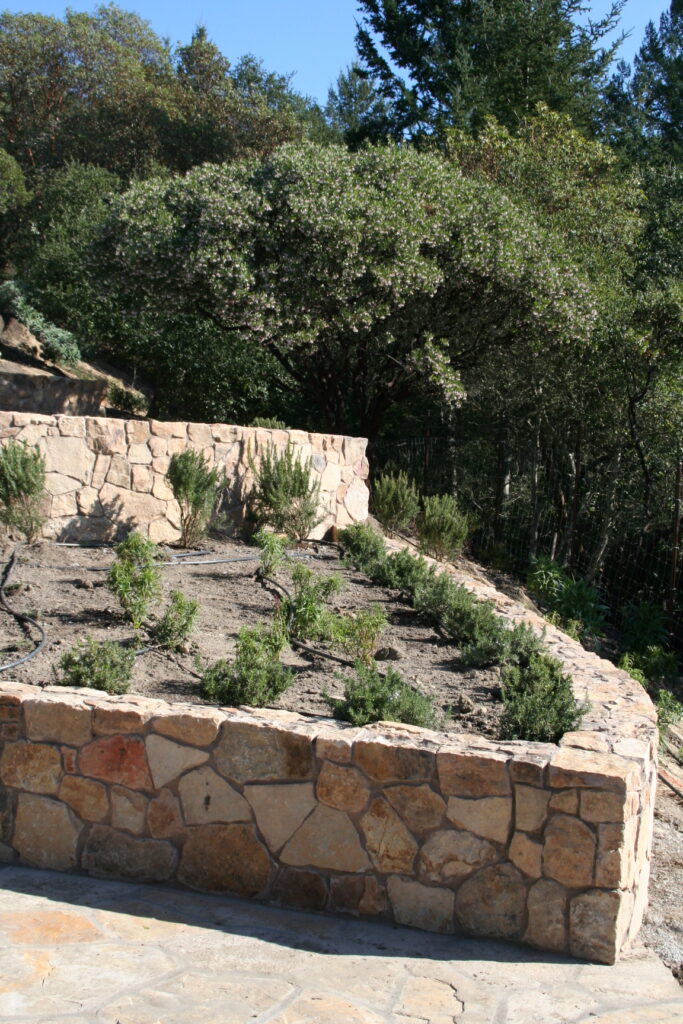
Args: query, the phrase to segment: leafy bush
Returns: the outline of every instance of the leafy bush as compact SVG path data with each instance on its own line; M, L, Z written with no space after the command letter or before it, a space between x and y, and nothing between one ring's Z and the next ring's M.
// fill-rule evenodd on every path
M340 532L339 539L343 549L346 562L370 577L374 578L387 557L384 538L375 530L367 524L353 524Z
M367 610L361 610L349 616L338 616L335 620L333 627L333 637L335 644L348 653L352 658L367 665L372 664L374 654L378 646L378 641L387 624L387 618L383 609L378 606L374 606Z
M576 579L568 582L556 598L555 607L564 621L579 621L582 626L582 632L591 636L599 636L604 630L607 608L602 602L597 588L581 579Z
M439 560L451 559L462 551L467 536L468 528L467 518L459 509L454 498L449 495L436 495L423 498L423 507L417 522L417 529L421 550Z
M678 671L678 660L675 652L668 652L658 645L653 645L640 652L636 651L628 651L623 654L619 662L619 667L629 672L632 676L648 689L662 685L676 676Z
M255 477L255 485L252 495L252 505L258 523L268 525L277 533L285 533L291 540L304 541L321 519L318 513L320 481L311 481L312 460L295 457L293 446L289 443L281 454L274 445L269 444L257 467L250 455L249 464Z
M556 600L570 581L568 574L554 560L540 555L534 561L527 577L527 585L530 590L539 597L546 600L551 606L555 607Z
M324 605L331 597L339 593L343 585L339 576L321 576L303 565L297 564L292 571L293 596L283 600L280 607L280 615L291 637L301 640L332 640L335 632L335 618Z
M106 691L111 694L122 694L128 691L135 661L135 653L131 650L126 650L116 643L109 641L98 643L91 638L85 638L59 659L63 675L58 681L60 685L78 687L90 687Z
M437 713L432 701L405 683L398 672L390 668L384 678L375 666L358 662L355 667L356 678L345 678L344 699L335 699L325 694L326 701L336 719L352 723L357 726L363 726L371 722L387 720L431 728L437 726Z
M630 602L623 608L622 617L622 642L627 651L643 653L649 648L657 647L662 648L667 639L667 631L664 613L662 607L651 602L645 601L637 603Z
M273 417L257 417L252 420L251 425L253 427L267 429L280 429L284 430L288 429L285 422Z
M202 696L217 703L234 706L242 704L257 707L263 706L274 700L291 685L293 678L292 672L280 664L279 655L284 645L283 633L277 629L268 630L263 627L244 628L238 633L235 660L231 663L222 659L205 671L200 686Z
M262 529L255 534L254 539L261 552L261 570L265 576L271 576L284 562L287 556L287 541L279 535Z
M18 282L9 281L0 287L0 307L10 313L30 331L42 345L44 357L50 361L72 365L78 362L81 356L76 340L70 332L58 327L49 321L27 301Z
M501 738L507 740L523 740L555 743L567 732L577 728L588 708L578 706L573 694L570 677L563 673L561 663L548 655L533 654L526 666L509 666L503 670L503 694L504 710L501 725Z
M177 650L186 642L195 625L198 608L197 600L187 598L179 591L172 591L170 603L163 615L153 628L152 635L156 642L166 649Z
M397 476L389 475L383 475L375 482L372 495L373 507L376 517L385 529L392 533L408 528L414 523L419 512L420 504L420 496L415 484L410 480L405 472L399 472Z
M156 544L133 531L127 538L116 546L115 551L117 557L107 576L107 585L119 600L125 615L133 624L134 629L139 629L148 613L151 603L159 597L161 592L161 568L159 563L160 553Z
M45 462L40 452L12 439L0 449L0 521L10 528L18 529L30 543L38 536L45 519L42 510L45 480Z
M108 405L118 410L136 415L143 415L147 413L149 405L148 400L144 394L134 389L125 387L117 383L112 381L109 385L107 393L107 401Z
M658 721L658 728L662 734L669 726L678 722L683 714L683 706L674 696L671 692L665 689L661 689L655 699L655 706L657 711Z
M405 592L412 597L420 586L424 585L429 578L431 570L429 565L423 557L411 553L406 548L390 555L385 559L377 573L377 582L387 587Z
M190 449L178 453L174 453L171 457L167 474L167 478L176 500L180 506L181 528L181 546L186 547L197 547L205 534L210 516L215 505L219 489L223 486L224 478L217 468L209 469L202 454Z

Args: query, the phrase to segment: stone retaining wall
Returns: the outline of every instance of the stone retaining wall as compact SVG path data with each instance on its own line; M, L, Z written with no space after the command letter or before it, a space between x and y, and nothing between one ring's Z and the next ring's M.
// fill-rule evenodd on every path
M646 901L654 790L654 735L623 738L615 754L608 734L589 731L566 736L561 745L493 742L467 734L455 736L384 723L361 729L284 712L174 705L139 697L111 698L91 690L43 689L5 682L0 685L0 856L40 867L84 871L96 876L178 884L202 891L227 892L301 908L375 917L438 932L468 931L477 935L524 941L542 948L611 964L637 933Z
M61 377L45 374L11 373L0 370L0 409L35 412L48 414L61 413L72 415L96 415L101 411L108 392L108 382L104 380L82 380Z
M340 528L368 517L366 439L214 424L114 419L0 411L0 439L14 437L41 450L46 460L46 484L49 500L44 536L61 540L106 540L119 537L133 527L147 533L155 542L171 542L179 538L179 509L165 478L171 454L191 448L202 452L210 465L224 468L228 481L223 512L238 523L244 513L244 499L254 481L248 462L249 450L256 461L270 441L282 449L290 441L301 458L311 457L313 472L321 481L320 512L324 519L312 534L322 538L332 525Z

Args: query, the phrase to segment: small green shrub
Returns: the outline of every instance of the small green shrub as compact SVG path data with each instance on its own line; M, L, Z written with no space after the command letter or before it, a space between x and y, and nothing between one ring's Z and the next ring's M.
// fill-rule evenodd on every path
M119 600L125 615L133 625L134 629L138 630L147 616L151 603L160 597L161 591L161 567L159 563L160 553L156 544L133 531L127 538L115 547L116 559L107 576L107 585Z
M344 559L346 563L351 565L371 578L374 578L387 557L384 538L375 530L367 524L353 524L340 532L339 541L344 552Z
M432 701L405 683L398 672L390 668L384 678L375 666L358 662L355 667L356 678L345 678L344 699L335 699L325 694L326 701L336 719L360 726L377 721L395 721L430 728L437 726L438 716Z
M201 694L207 699L225 705L245 705L260 707L272 702L291 685L293 678L292 672L280 664L279 655L284 645L283 633L276 628L268 630L263 627L245 628L238 633L235 660L231 663L222 659L205 671L200 686Z
M553 560L544 556L540 556L535 559L527 576L527 585L530 590L539 597L547 601L551 606L555 608L556 600L570 581L568 574Z
M70 332L58 327L49 321L27 301L19 284L15 281L7 281L0 288L0 307L13 316L27 328L41 344L44 358L53 362L74 365L80 360L81 354L75 338Z
M388 556L380 566L377 576L377 582L384 586L405 592L412 598L420 586L424 586L430 575L430 566L423 557L411 553L406 548Z
M372 664L374 654L377 649L379 639L387 624L387 618L383 609L378 606L374 606L367 610L361 610L349 616L337 616L333 628L333 638L336 645L349 654L354 661L360 661L367 665Z
M495 612L492 606L485 602L477 602L462 627L464 639L460 641L460 650L463 663L469 667L483 668L507 662L509 653L510 631L502 620Z
M40 452L12 439L0 449L0 521L11 529L16 529L24 535L29 542L33 541L39 534L45 518L42 512L42 504L45 491L45 462Z
M599 636L603 633L607 608L601 600L597 588L581 579L569 581L556 598L555 608L565 622L580 621L583 635Z
M467 537L468 525L466 516L460 511L454 498L449 495L436 495L423 498L423 507L417 522L417 529L421 550L439 560L450 560L461 552Z
M271 576L286 561L288 545L286 539L277 534L261 529L255 534L254 539L260 551L261 561L261 571L266 576Z
M252 420L251 426L253 427L267 429L277 429L284 430L288 429L285 422L273 417L257 417Z
M58 681L60 685L78 687L90 687L106 691L111 694L122 694L128 691L135 661L134 651L125 649L115 642L107 641L98 644L91 638L86 638L64 654L60 660L62 675Z
M146 415L149 405L148 400L144 394L134 389L125 387L117 382L112 381L109 385L107 393L107 404L115 409L135 415Z
M408 528L415 522L420 508L420 495L415 485L404 472L399 472L397 476L391 475L383 475L375 482L372 495L374 514L385 529L392 533Z
M678 722L683 714L683 706L674 696L671 692L665 689L661 689L655 699L655 706L657 711L658 721L658 728L661 734L670 726Z
M258 523L269 526L277 533L283 533L291 539L300 542L306 539L321 519L318 513L320 482L311 480L312 462L310 458L303 461L295 455L293 446L289 443L281 454L273 444L268 445L257 466L250 454L248 461L255 478L255 484L251 498L253 510Z
M186 547L198 547L206 532L208 522L216 502L218 493L224 482L224 478L217 468L209 469L202 454L190 449L171 455L167 476L169 484L180 507L181 527L181 546Z
M561 663L548 655L533 654L525 667L513 665L504 669L502 687L504 710L501 725L501 738L507 740L520 740L556 743L567 732L577 728L588 708L578 706L573 694L570 677L563 673Z
M622 642L627 651L643 653L649 648L657 647L662 649L667 639L667 630L664 612L661 606L649 601L636 603L630 602L623 608L622 617Z
M291 598L285 598L281 603L279 613L283 622L287 624L289 635L298 640L330 640L334 638L336 619L325 606L326 602L341 591L343 584L339 576L320 576L304 565L297 564L292 571L293 594Z
M675 677L678 672L678 660L675 652L668 652L658 645L653 645L640 652L634 651L628 651L623 654L619 662L619 667L627 671L647 688L660 687Z
M155 641L163 647L172 650L179 650L190 635L195 626L198 609L198 602L193 599L187 598L179 591L172 591L170 604L151 632Z

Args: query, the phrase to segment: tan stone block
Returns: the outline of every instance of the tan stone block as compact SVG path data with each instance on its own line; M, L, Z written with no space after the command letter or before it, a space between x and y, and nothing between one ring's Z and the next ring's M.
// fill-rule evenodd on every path
M144 742L138 738L119 735L95 740L83 748L79 756L79 768L82 774L108 782L123 785L132 789L149 790L153 788L145 753Z
M150 425L148 420L131 420L126 422L126 431L127 439L130 444L135 443L146 443L150 436Z
M560 741L560 746L565 747L571 747L605 753L609 753L609 744L606 738L594 732L582 731L566 732Z
M315 743L315 752L317 757L321 760L326 760L341 764L346 764L351 763L353 738L355 737L355 730L349 730L349 738L344 737L336 738L325 736L317 736Z
M317 798L320 802L344 811L355 812L362 811L367 805L370 793L370 789L363 775L355 768L324 762L321 768L316 787Z
M229 721L224 724L220 740L213 754L213 760L216 768L224 777L242 783L252 781L279 781L287 779L306 779L311 775L313 764L311 740L308 736L277 728L268 724Z
M148 799L143 794L121 787L113 787L111 794L111 823L114 828L128 831L136 835L144 834Z
M107 515L128 521L144 533L148 525L156 519L165 518L166 512L166 503L155 498L151 495L134 492L123 488L115 487L108 483L103 486L100 492L100 499L102 503L110 508L112 512L107 511Z
M128 449L127 458L131 466L136 465L150 465L152 461L152 455L147 443L141 443L139 444L130 444Z
M636 773L633 763L622 757L583 750L571 747L562 748L554 755L548 770L549 785L554 788L591 788L621 792L632 787L632 781Z
M507 768L508 756L494 752L478 753L451 751L440 751L437 756L437 764L441 789L444 794L465 797L502 796L510 794L511 788Z
M368 858L361 846L358 834L351 821L345 813L319 804L286 845L280 856L281 861L292 866L309 866L340 871L356 872L368 870L371 866Z
M54 747L20 741L15 743L5 745L0 760L0 779L5 785L32 793L57 794L62 770L60 754Z
M122 455L126 453L127 447L124 425L121 421L102 418L87 418L86 423L86 432L91 449L96 453L107 455Z
M198 446L205 447L213 444L213 431L210 425L206 424L192 423L188 423L188 434L189 440Z
M58 417L58 426L60 434L67 436L74 436L84 438L86 437L85 420L79 416L72 416L62 415Z
M92 739L91 712L87 706L80 706L77 701L70 702L66 700L62 702L36 699L23 702L27 738L36 741L48 741L66 744L72 746L81 746Z
M453 893L448 890L426 886L414 881L394 876L388 879L388 892L390 903L396 923L435 932L450 933L454 931L453 916L455 898Z
M97 491L101 488L105 481L111 464L111 456L103 454L98 454L96 458L91 480L91 487Z
M153 496L164 501L173 501L174 498L173 492L167 481L165 476L155 472L151 489Z
M93 730L96 735L112 735L130 733L141 733L144 729L148 716L137 708L125 705L120 707L114 706L94 706L93 711Z
M634 885L636 872L635 855L636 837L638 826L638 819L633 817L623 824L598 824L598 849L595 878L596 885L604 888L629 889Z
M76 497L79 514L87 516L101 516L103 512L102 506L99 500L99 489L94 487L86 487L77 492Z
M369 491L362 479L355 477L350 483L344 501L344 506L354 522L365 522L368 516L369 510Z
M437 832L431 835L421 849L418 866L418 874L422 880L447 885L456 885L464 878L481 868L499 859L498 851L491 843L470 833L451 829Z
M130 488L131 478L131 468L128 461L124 456L118 455L112 455L106 478L106 482L116 487L120 487L126 489Z
M412 832L419 833L436 828L441 825L446 807L445 801L427 785L423 784L418 786L406 786L400 785L388 787L384 790L384 794L394 808L404 820Z
M539 831L545 823L548 805L551 795L549 791L523 785L515 785L515 825L517 829L532 832Z
M65 773L74 774L77 772L77 757L78 751L74 748L64 746L60 746L60 752L62 759L63 769Z
M179 539L180 535L180 531L166 520L160 519L149 524L149 528L148 533L149 539L158 544L165 544L172 543Z
M272 888L271 899L286 906L304 910L321 911L325 909L327 901L327 883L325 879L312 871L302 870L284 867L280 870Z
M354 744L353 755L356 765L369 777L380 782L429 781L434 774L435 756L433 751L398 745L390 740L381 740L371 741L359 740Z
M331 898L334 909L339 911L367 916L376 916L385 914L388 907L388 901L385 887L373 876L348 875L344 876L333 876L330 881Z
M559 812L571 815L577 815L579 804L579 790L573 789L559 792L554 794L550 799L549 808L550 811Z
M23 860L35 867L57 870L69 870L77 865L76 853L80 829L75 823L66 805L43 797L20 793L18 799L13 845Z
M567 902L567 894L564 888L557 883L546 879L541 879L531 887L527 901L528 922L523 941L540 948L557 952L565 952L568 940Z
M177 857L174 847L168 842L152 839L139 839L102 825L96 825L90 831L82 854L82 867L96 877L119 878L142 882L167 881L174 873Z
M71 492L53 496L50 505L50 513L52 517L63 517L78 515L78 507L75 492Z
M208 760L208 753L188 746L181 745L164 737L157 735L149 735L145 741L147 758L155 788L159 789L186 772L203 764Z
M526 887L519 871L510 864L498 864L483 869L465 881L456 893L455 904L456 918L463 928L478 935L509 939L520 938L525 923Z
M542 873L542 855L543 847L541 843L532 841L524 832L516 832L510 844L509 859L514 865L527 876L538 879Z
M588 826L576 818L561 814L556 814L550 820L545 832L543 856L543 874L569 887L584 888L593 884L593 867L596 843L594 834Z
M182 438L170 438L167 442L167 448L169 455L178 454L188 449L188 443L186 439Z
M152 459L152 468L155 473L166 475L170 464L170 456L159 456Z
M166 438L179 437L183 438L187 436L187 423L183 422L166 422L151 420L150 425L152 434L161 437Z
M109 802L106 788L101 783L71 775L66 775L63 779L58 792L59 799L66 803L84 820L95 822L101 822L105 820L109 811Z
M405 979L399 1000L394 1008L398 1020L402 1021L407 1019L427 1021L431 1024L452 1024L463 1012L464 1004L458 997L456 988L448 982L432 977L409 977Z
M580 812L582 819L588 822L598 823L607 822L622 822L633 814L637 812L637 794L604 793L599 791L583 790L581 793Z
M158 839L171 838L183 831L184 825L180 811L180 806L174 794L168 789L162 789L158 796L149 802L147 813L147 826L151 836Z
M484 838L501 843L507 843L512 820L512 799L508 797L488 797L477 799L463 799L456 797L449 797L446 814L449 820L457 827Z
M154 459L168 455L167 454L167 443L165 438L152 435L148 442L150 451Z
M258 841L253 826L242 824L227 825L206 825L190 830L184 845L178 873L178 880L191 888L208 891L233 892L241 896L256 896L264 893L268 885L270 870L270 859L264 846Z
M293 834L316 806L316 802L312 783L296 783L283 785L247 785L244 789L244 796L253 808L257 825L271 851L277 852Z
M362 816L360 824L363 832L367 851L375 868L382 873L393 873L412 874L414 862L418 847L414 839L400 818L387 801L381 798L373 800L367 812Z
M575 897L570 903L569 926L569 948L573 956L609 964L615 963L627 931L633 903L632 893L598 890L594 890Z
M173 740L196 747L208 747L217 739L219 729L225 719L225 715L221 712L210 708L198 707L190 711L173 712L165 713L155 718L152 723L153 731Z
M152 489L152 483L153 477L151 468L147 465L134 464L131 468L132 487L136 492L149 493Z
M244 821L251 821L251 810L245 798L209 767L205 766L182 776L178 788L185 820L190 825L196 825L220 822L230 823Z
M329 461L321 475L321 490L325 492L330 492L335 491L340 486L341 480L341 472L339 466Z
M57 473L77 480L84 484L89 482L94 465L95 457L84 440L78 437L67 437L58 436L45 438L45 467L46 473Z
M58 473L45 473L45 491L50 495L57 496L66 494L70 492L75 492L79 487L78 481Z

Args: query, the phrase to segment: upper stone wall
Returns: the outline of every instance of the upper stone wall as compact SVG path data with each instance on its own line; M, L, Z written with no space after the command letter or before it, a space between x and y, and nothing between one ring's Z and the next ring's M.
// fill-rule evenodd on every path
M223 510L235 523L243 518L245 497L254 482L248 462L249 451L256 462L271 441L282 450L289 440L303 460L311 456L313 473L321 482L320 511L324 518L312 536L322 538L332 525L340 528L368 517L366 439L314 434L296 430L270 430L221 424L203 424L12 412L0 412L0 441L13 437L39 449L46 459L46 486L49 496L44 537L62 540L110 540L135 527L156 542L171 542L179 539L180 511L165 478L171 455L186 449L201 451L210 466L225 469L227 485Z
M101 411L108 391L108 384L106 380L77 380L59 377L43 373L7 372L3 370L0 374L0 409L36 412L45 414L94 415Z

